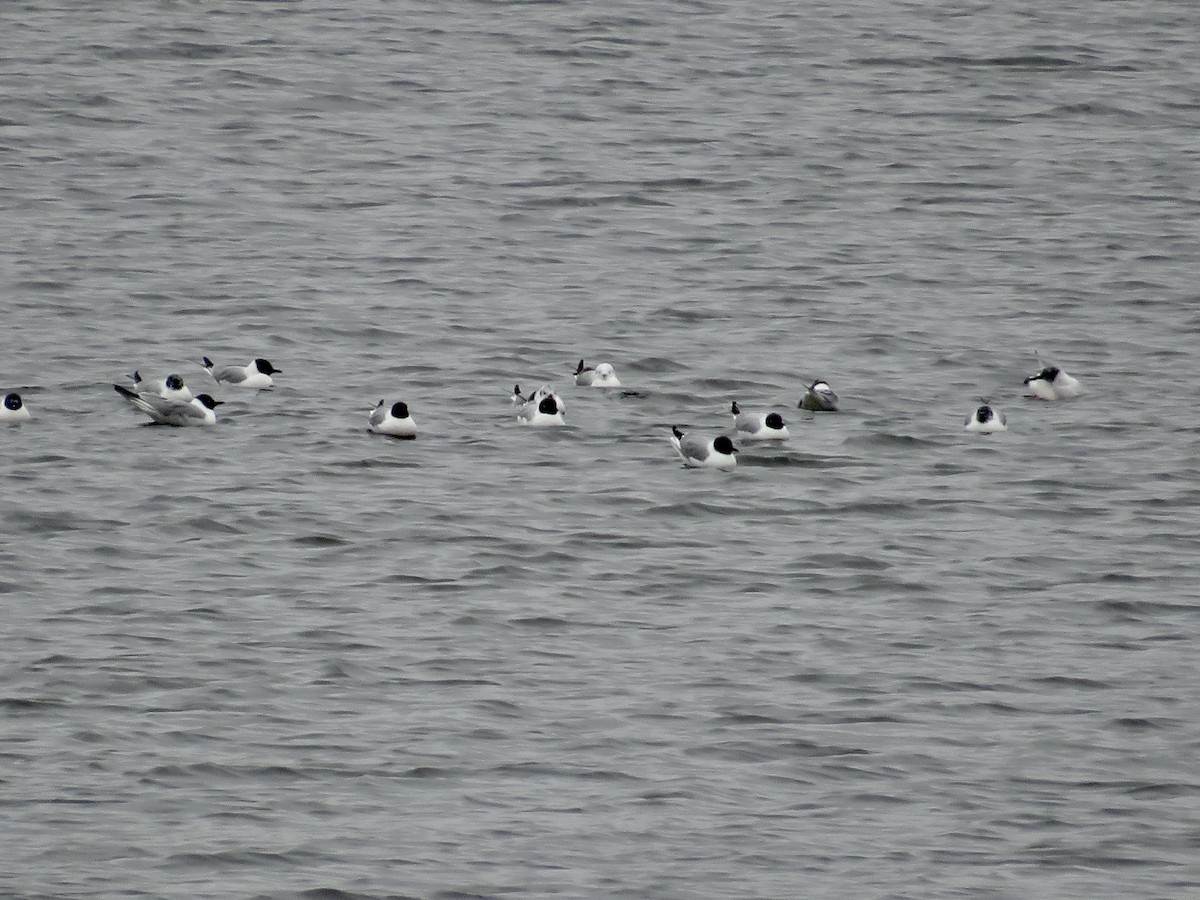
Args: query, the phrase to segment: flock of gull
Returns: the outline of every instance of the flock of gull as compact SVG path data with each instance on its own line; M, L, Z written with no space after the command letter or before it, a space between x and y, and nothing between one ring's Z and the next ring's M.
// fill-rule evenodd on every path
M710 438L687 434L674 425L669 440L685 466L725 468L735 467L738 450L732 439L748 442L787 441L791 435L779 412L760 413L744 411L735 400L731 405L732 434L722 433ZM146 383L137 370L130 376L132 387L114 384L114 390L134 408L148 416L151 424L174 426L209 426L217 424L215 408L223 403L207 393L193 394L179 374L170 374L161 381ZM512 397L519 425L549 427L566 425L564 400L547 385L526 396L516 384ZM272 375L282 373L264 358L256 358L244 366L217 366L206 356L202 363L215 384L262 391L274 387ZM401 439L414 439L419 432L406 403L381 400L367 417L370 432ZM1083 392L1079 381L1056 366L1044 366L1023 381L1034 398L1051 401L1073 398ZM965 431L984 434L1007 431L1007 417L985 400L964 422ZM588 367L581 358L574 375L576 386L610 389L622 386L609 362ZM797 408L814 412L837 412L839 405L838 396L826 381L816 380L807 388ZM19 424L31 419L29 411L18 393L7 393L0 408L0 423Z

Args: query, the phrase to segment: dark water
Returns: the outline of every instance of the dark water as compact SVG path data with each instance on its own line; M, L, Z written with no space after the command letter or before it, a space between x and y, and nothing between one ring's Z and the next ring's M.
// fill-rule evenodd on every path
M6 9L0 109L0 387L23 393L35 420L0 433L4 469L0 591L4 628L0 892L17 896L1179 897L1200 893L1197 401L1200 9L1188 4L556 3L187 4L142 1L85 9L31 2ZM284 371L272 393L224 389L216 429L144 428L109 386L134 368L203 385L202 354L226 364L264 355ZM784 412L794 436L782 449L747 449L735 473L683 470L666 440L670 424L716 433L732 401ZM507 399L514 384L558 383L571 429L518 429ZM1062 405L1021 398L1039 353L1080 377L1088 393ZM408 400L423 434L402 444L366 434L366 414L380 397ZM613 362L630 395L576 389L568 376L579 358ZM960 426L983 395L1010 415L1009 433L978 438ZM796 411L804 383L826 377L844 401L836 416Z

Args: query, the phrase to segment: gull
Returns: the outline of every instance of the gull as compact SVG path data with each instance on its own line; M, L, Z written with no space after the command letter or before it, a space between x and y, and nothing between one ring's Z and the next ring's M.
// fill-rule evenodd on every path
M838 396L826 382L821 380L815 380L806 390L805 394L798 403L798 408L810 411L838 411Z
M114 389L132 405L149 416L154 424L176 426L197 426L216 425L215 407L222 404L205 393L199 394L190 401L168 399L148 391L136 393L114 383Z
M18 424L30 420L31 416L18 393L13 392L6 395L0 408L0 422L12 424Z
M1003 413L993 409L985 398L982 403L964 422L964 429L969 432L982 433L990 433L1007 431L1007 418Z
M548 386L543 386L536 391L524 403L518 412L517 417L518 424L533 426L561 426L566 424L562 414L565 408L560 398Z
M1073 398L1082 393L1082 387L1077 379L1056 366L1045 366L1039 372L1024 379L1024 383L1031 391L1033 396L1039 399L1052 401Z
M619 387L621 382L617 379L613 366L608 363L601 363L594 368L585 366L585 362L581 358L575 373L575 383L579 386L606 387Z
M381 399L369 416L369 428L370 432L406 439L415 439L417 432L416 425L410 414L407 404L403 402L395 402L387 409L385 400Z
M731 468L736 466L736 458L734 454L738 451L728 436L721 435L709 441L696 437L689 437L676 426L672 426L671 442L686 467L706 467Z
M228 366L216 367L208 357L203 357L203 364L215 381L241 387L262 389L271 388L274 383L270 375L283 372L276 368L265 358L256 358L245 366Z
M747 440L787 440L790 436L788 429L779 413L773 412L767 414L743 412L735 400L731 408L738 439Z
M167 399L181 400L185 402L190 401L193 397L191 391L186 387L182 376L172 373L160 382L156 382L152 385L144 381L139 371L135 370L130 377L134 384L137 393L147 390L152 390Z

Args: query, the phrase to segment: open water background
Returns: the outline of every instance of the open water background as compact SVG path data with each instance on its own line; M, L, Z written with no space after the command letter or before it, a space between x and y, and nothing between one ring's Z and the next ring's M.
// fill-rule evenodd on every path
M5 652L0 663L0 892L15 897L325 897L1179 897L1200 894L1200 590L1196 587L1200 218L1200 6L1185 3L553 2L12 4L0 16L0 389L22 391L35 421L1 432L0 606ZM213 392L228 402L215 429L144 428L110 387L132 369L205 383L201 354L226 364L264 355L284 371L272 393ZM785 413L794 437L782 450L746 450L735 473L683 470L666 440L671 423L715 433L732 401ZM506 396L514 384L558 383L572 428L558 433L517 428ZM1021 398L1039 353L1081 378L1089 393L1067 404ZM365 414L382 397L409 400L423 433L414 443L368 436ZM568 378L578 358L612 362L632 395L584 391ZM1010 415L1008 434L972 438L960 424L984 394ZM826 377L844 400L836 416L796 411L804 383Z

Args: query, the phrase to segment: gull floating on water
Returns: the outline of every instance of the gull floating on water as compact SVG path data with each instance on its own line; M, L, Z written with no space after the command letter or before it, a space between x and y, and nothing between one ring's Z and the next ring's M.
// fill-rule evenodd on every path
M549 387L544 385L531 394L527 397L523 395L519 384L515 384L511 398L511 404L519 408L535 400L539 401L544 397L553 393ZM565 411L565 403L558 394L553 394L560 412Z
M686 467L704 467L731 468L736 466L736 458L734 454L738 452L729 437L722 435L708 441L698 437L689 437L676 426L672 426L671 442Z
M1007 419L1006 415L992 408L987 400L983 400L981 405L964 421L965 431L979 433L988 433L1003 432L1007 430Z
M6 395L0 408L0 422L11 424L19 424L30 420L31 416L18 393L13 392Z
M147 414L155 424L175 426L208 426L216 424L215 407L222 404L205 393L199 394L190 401L168 399L149 391L137 393L114 383L115 390L137 409Z
M1030 390L1033 396L1039 399L1052 401L1072 398L1081 394L1083 389L1078 380L1056 366L1045 366L1039 372L1024 379L1024 383Z
M773 412L765 414L745 412L740 409L738 403L734 401L731 408L737 437L743 440L786 440L791 436L780 414Z
M601 363L594 368L585 366L585 361L581 358L575 373L575 382L577 386L608 387L620 387L620 382L616 376L613 366L608 363Z
M148 383L142 378L139 371L135 370L130 377L134 384L135 392L151 391L167 399L180 400L186 402L194 398L191 392L186 386L181 375L172 373L160 382Z
M388 408L385 404L385 400L381 399L376 407L369 416L369 430L375 433L406 439L415 439L417 432L416 425L409 411L407 404L403 402L395 402Z
M821 380L815 380L807 389L805 394L798 403L798 408L810 411L838 411L838 395L833 391L829 384Z
M203 357L203 364L215 381L241 387L256 389L272 388L274 382L270 375L283 372L276 368L265 358L256 358L245 366L228 366L216 367L208 357Z
M533 426L561 426L566 424L562 414L565 408L560 398L548 386L543 386L533 393L523 404L518 412L517 417L518 424ZM521 396L518 389L515 396Z

